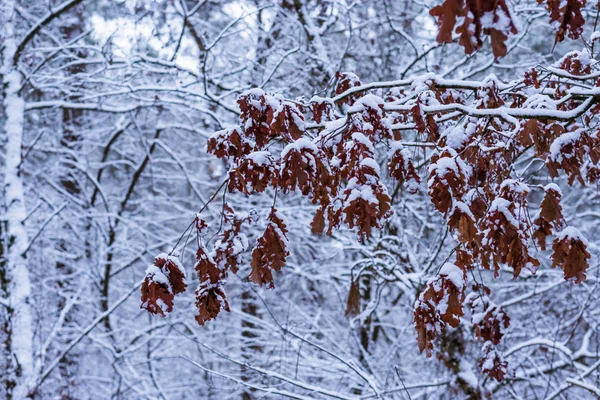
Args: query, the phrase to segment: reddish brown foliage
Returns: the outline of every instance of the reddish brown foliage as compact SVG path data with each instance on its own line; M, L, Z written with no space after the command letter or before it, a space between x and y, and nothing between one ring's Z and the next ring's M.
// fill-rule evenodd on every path
M517 33L516 29L507 6L504 0L486 0L482 1L468 0L445 0L442 4L431 9L430 14L438 19L439 31L437 38L438 43L447 43L452 42L452 34L455 27L455 32L460 35L459 44L464 48L466 53L470 54L481 47L483 42L482 35L490 36L493 53L496 59L505 55L507 51L506 42L508 35ZM456 26L459 17L463 17L461 25Z
M359 235L364 235L368 238L370 235L372 227L381 227L381 221L386 218L391 214L391 200L385 187L379 181L378 171L369 163L363 163L355 171L342 195L344 205L342 210L345 216L344 221L350 228L357 227Z
M229 171L229 178L228 189L232 192L237 190L246 194L250 194L256 192L262 192L268 187L275 184L277 177L277 171L276 164L271 154L266 151L257 151L250 154L244 158L236 161Z
M256 246L252 252L252 260L251 264L252 270L249 279L260 286L266 285L267 288L274 288L274 283L272 273L273 270L278 271L285 265L286 258L289 254L287 247L287 228L282 217L275 208L272 208L268 218L269 222L263 236L259 238Z
M561 124L557 123L543 123L535 119L529 119L524 124L517 138L520 144L526 147L533 146L536 156L541 158L545 158L549 155L550 147L556 137L560 136L565 130Z
M329 186L331 179L331 172L327 164L324 163L325 155L311 142L305 139L300 139L286 147L282 153L280 173L278 184L284 192L292 191L298 188L303 195L312 198L313 203L321 202L321 204L325 204L329 203Z
M416 193L421 179L416 170L413 164L404 154L400 143L398 143L393 151L388 165L389 175L395 179L401 184L407 183L406 187L409 193Z
M544 251L546 248L546 237L552 233L552 226L556 229L561 229L564 224L564 219L562 213L562 209L560 202L562 194L557 185L547 185L545 188L545 195L541 203L539 215L534 221L534 223L537 227L534 233L534 237L538 240L540 246Z
M421 294L415 307L414 316L414 320L418 338L418 345L421 352L426 351L427 357L431 357L433 348L433 342L437 335L445 329L444 324L448 324L453 327L457 327L463 314L463 302L465 298L466 272L455 265L447 263L441 269L438 278L430 280Z
M480 359L479 366L483 373L487 374L490 378L495 380L499 382L503 380L508 371L508 364L502 356L490 342L487 342L484 347L485 355L481 361Z
M252 216L239 217L229 205L225 204L223 209L224 219L228 225L214 245L214 260L221 270L225 271L229 269L234 273L237 273L238 267L242 261L242 254L248 247L248 240L245 234L241 233L242 222L251 220Z
M165 316L173 310L173 300L176 294L184 292L186 288L185 273L177 257L162 253L155 258L154 264L147 269L145 278L141 288L141 299L142 303L141 307L153 314L159 314Z
M483 242L482 253L482 264L488 270L493 265L494 273L497 277L501 264L506 264L513 269L515 278L519 275L523 267L527 267L535 271L539 264L538 260L530 256L527 241L527 228L516 213L516 209L515 204L504 198L496 198L492 204L485 218L485 229L487 233ZM492 265L490 263L491 258Z
M592 107L569 122L549 118L550 112L569 112L582 105L582 99L568 92L574 86L564 73L581 76L591 72L584 53L572 52L553 67L561 69L561 81L531 69L517 86L503 84L491 75L475 87L470 81L459 84L467 87L447 88L448 82L428 75L407 87L390 89L382 98L360 86L358 78L351 74L338 75L337 94L351 92L331 99L314 98L303 106L255 88L239 97L241 127L220 131L209 139L208 152L229 160L228 189L246 194L295 191L318 205L311 226L313 233L332 232L343 224L355 230L361 240L370 239L373 229L384 229L384 235L398 233L393 221L385 222L393 211L393 200L403 184L407 192L416 193L421 178L411 159L428 162L427 194L436 209L443 214L452 238L456 240L454 264L445 264L437 277L428 281L415 306L414 317L420 350L431 356L436 338L449 326L457 327L463 314L468 270L489 269L497 276L502 266L512 268L515 279L525 267L535 272L541 261L534 256L534 239L544 251L547 237L563 229L553 244L553 266L562 268L566 279L583 282L590 257L584 238L563 225L560 188L552 183L545 187L538 214L530 219L530 192L542 189L539 185L528 186L510 177L518 176L535 183L533 162L520 171L521 159L532 156L544 162L551 177L567 174L569 183L599 180L600 138L590 127L600 106ZM229 270L236 273L248 246L241 224L251 218L237 216L227 204L223 210L223 225L210 253L200 242L196 267L201 283L196 293L197 319L201 325L229 308L223 287ZM506 35L514 29L504 2L449 1L431 11L441 22L440 41L451 40L453 30L460 35L460 43L472 52L481 45L482 35L490 35L495 56L505 53ZM479 367L493 379L502 380L509 369L495 346L499 344L510 321L504 310L490 301L488 288L476 283L477 295L468 295L473 314L472 326L478 339L484 342L484 355ZM282 269L288 256L287 227L282 217L272 207L266 228L252 252L250 281L273 288L273 272ZM170 312L175 291L169 279L149 273L144 288L144 307L155 313ZM361 294L358 279L352 279L345 312L350 316L360 314ZM395 182L390 183L381 177L382 149L391 148L387 162L388 174ZM303 107L314 120L305 133ZM410 130L412 143L403 143L401 132ZM202 237L208 228L201 219L196 225ZM503 32L493 27L503 17L506 24ZM387 188L395 188L391 197Z
M582 174L582 168L585 162L585 157L591 157L593 164L597 163L600 156L597 147L600 143L597 137L590 135L586 129L574 124L571 129L554 140L550 149L550 153L546 161L547 168L551 177L557 177L561 168L568 176L568 181L571 186L576 178L583 186L585 183Z
M591 256L587 249L587 245L578 230L572 227L566 227L553 242L552 267L559 267L563 270L565 280L572 279L577 283L585 281L586 277L586 271L588 267L588 260Z
M429 172L428 184L429 190L428 192L432 202L437 210L445 214L449 211L452 205L452 199L461 197L465 189L467 176L464 171L465 169L461 164L460 158L448 151L444 151L440 156L432 159L432 163L429 168Z
M229 307L223 287L225 276L225 271L217 266L214 260L206 251L202 245L197 249L195 269L199 277L200 283L195 293L196 297L196 305L198 312L195 318L199 325L203 325L206 322L217 317L222 309L229 311Z
M586 1L584 0L568 0L564 1L558 0L546 0L547 9L550 13L550 21L552 24L557 23L559 24L555 39L555 44L564 40L566 33L572 39L578 39L582 33L585 21L581 13L582 8L585 7ZM544 3L544 0L538 0L538 4Z
M477 253L477 250L481 244L481 235L478 230L474 216L469 208L461 201L456 202L453 210L448 217L448 226L457 231L459 241L465 245L469 249Z
M360 312L360 299L361 299L359 287L359 279L353 279L351 283L350 289L348 294L345 314L347 317L352 316L357 316Z
M254 139L255 143L254 150L259 150L264 148L268 144L271 139L281 136L289 141L297 139L304 133L304 117L301 112L295 104L284 100L281 96L276 96L267 94L260 89L253 89L239 96L238 102L241 112L241 122L244 127L246 136Z
M251 145L240 127L235 127L230 129L219 131L214 134L209 138L207 146L207 151L212 154L220 158L230 157L239 158L250 153L252 148Z
M489 308L488 308L483 317L478 323L474 324L475 331L478 338L484 341L489 341L496 345L498 345L504 334L501 330L508 328L510 324L510 318L501 307L494 306Z
M322 122L329 121L333 120L335 117L333 109L334 105L329 99L326 99L317 97L313 97L311 100L312 110L314 119L317 124L321 124Z
M361 82L355 74L346 72L344 73L337 72L336 75L337 82L336 89L336 94L341 94L354 87L357 87L361 85ZM355 96L349 96L341 101L340 103L343 104L353 103L357 98L359 96L353 95Z

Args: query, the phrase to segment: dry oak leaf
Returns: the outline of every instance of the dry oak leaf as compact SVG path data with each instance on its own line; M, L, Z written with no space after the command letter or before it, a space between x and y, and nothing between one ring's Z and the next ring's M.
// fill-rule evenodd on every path
M251 143L246 137L242 127L235 127L215 132L209 139L207 145L207 152L208 152L220 158L230 157L239 158L250 153L252 149Z
M492 203L485 218L484 225L486 234L482 242L482 263L485 269L491 269L490 258L492 259L494 268L494 275L498 277L498 272L501 264L506 264L514 270L514 277L519 276L521 269L526 267L533 271L539 266L539 262L536 258L531 257L528 250L527 235L528 230L515 214L515 203L511 203L506 199L498 197Z
M459 44L464 48L466 53L471 54L483 45L482 35L490 35L492 50L495 58L503 57L507 51L506 42L508 35L518 33L507 6L504 0L446 0L441 4L431 9L429 14L437 18L439 29L437 39L438 43L449 43L453 41L453 30L456 25L455 33L459 34Z
M483 358L479 363L479 366L483 373L487 374L490 378L500 382L504 379L505 375L508 373L508 363L504 359L502 355L491 342L485 342L483 350L485 354Z
M448 149L441 153L437 159L433 158L434 162L428 168L429 173L428 180L428 193L432 202L437 210L445 214L451 209L453 202L453 198L460 198L465 189L467 178L466 174L467 168L462 159L458 156L454 150Z
M564 220L560 203L562 196L562 190L555 184L551 183L544 187L545 194L540 206L540 210L538 215L534 222L537 227L533 235L537 239L540 246L544 251L546 248L546 237L552 233L552 226L556 229L562 229Z
M524 124L517 136L517 139L523 147L528 147L533 145L535 154L538 158L546 158L549 153L551 145L554 139L564 133L565 129L560 123L539 121L535 119L529 119Z
M323 122L331 121L335 119L334 106L332 99L314 96L310 99L310 103L312 108L313 116L315 123L320 124Z
M414 313L414 320L418 345L421 352L426 351L427 357L431 357L433 348L433 341L438 333L443 332L446 323L453 327L457 327L463 314L463 303L465 299L466 271L451 263L446 263L442 267L437 278L430 279L416 303Z
M477 229L475 217L468 206L464 203L460 201L455 201L453 205L453 209L448 218L448 226L458 232L458 238L460 242L464 244L466 248L474 250L478 249L481 244L481 235Z
M281 160L278 184L285 194L298 188L302 194L312 199L313 203L318 203L325 204L329 202L329 197L331 178L332 174L324 154L314 143L307 139L302 138L291 143L285 147L281 154Z
M337 72L336 75L337 83L335 92L337 96L353 88L357 87L361 85L361 83L357 75L353 73L349 72ZM346 97L339 101L340 104L350 104L354 102L358 96L355 93Z
M271 129L267 121L267 103L266 94L262 89L254 88L243 93L238 97L237 102L241 112L240 119L245 129L246 136L254 139L256 149L261 149L265 147L273 136Z
M287 256L289 256L288 246L287 229L283 216L274 208L272 208L268 218L269 222L263 236L258 239L256 247L252 250L252 259L251 263L252 271L248 279L260 286L266 285L267 288L274 288L274 283L272 273L273 270L278 271L285 265Z
M565 280L574 279L575 283L580 283L586 280L586 271L589 266L588 261L591 257L587 249L588 245L587 241L579 231L575 227L568 226L562 230L553 242L552 268L560 267L563 271Z
M587 133L586 129L574 124L570 129L573 129L564 133L558 137L552 142L546 162L549 174L553 178L558 177L558 170L562 168L567 175L569 185L572 185L576 178L583 187L584 181L582 175L582 167L584 163L584 157L589 154L589 150L594 147L594 139Z
M585 21L581 12L587 2L584 0L568 0L564 1L558 0L546 0L547 9L550 13L550 23L554 26L558 23L558 28L555 39L555 44L564 40L566 33L572 39L578 39L583 32L583 28ZM542 4L545 0L538 0L538 4Z
M267 115L267 122L269 125L272 133L281 135L289 141L292 141L301 138L305 130L305 126L304 117L300 110L292 103L285 101L284 100L278 109L268 108Z
M231 192L238 191L246 194L259 193L264 191L267 187L275 185L277 178L277 169L276 162L271 153L267 151L255 151L235 161L229 170L229 175L228 190Z
M359 278L355 279L352 279L350 288L347 299L346 311L345 312L346 317L350 317L357 316L360 312L360 301L361 297L360 295Z
M504 334L502 331L510 326L510 318L502 308L503 307L494 305L488 308L482 317L474 325L477 337L485 341L489 341L496 345L498 345Z
M399 141L391 142L391 155L388 166L389 175L397 180L401 184L405 184L406 188L409 193L414 194L418 191L421 180L420 176L417 173L413 164L405 154L403 146Z
M145 309L152 314L159 314L165 316L172 311L174 295L184 292L187 286L185 270L176 256L172 256L165 253L160 253L155 259L154 264L148 267L146 271L146 275L141 288L141 308Z
M491 292L489 288L482 284L477 284L473 286L473 292L469 294L467 302L471 309L473 327L475 331L477 338L486 342L490 342L495 345L499 344L504 334L504 330L510 326L510 318L503 308L491 302L488 296Z
M225 282L225 276L226 272L223 268L219 268L212 257L206 251L202 245L198 249L196 256L197 262L195 268L200 281L199 285L195 293L196 299L195 304L198 311L195 318L199 325L204 325L204 323L217 317L222 309L228 311L230 310L223 287Z
M373 227L379 228L383 225L383 220L392 215L391 200L386 188L381 182L379 176L379 167L373 158L364 158L355 170L351 172L352 176L349 180L344 190L341 195L343 202L342 211L345 217L344 222L351 228L358 227L358 233L360 237L364 236L369 239Z
M391 139L393 136L390 120L386 117L386 113L384 109L385 102L381 97L371 94L366 94L357 100L347 111L351 118L350 122L351 126L351 130L360 132L375 142L385 139Z
M232 222L231 227L224 230L214 245L214 259L219 268L229 269L234 273L238 272L238 267L242 261L242 254L248 247L248 237L240 231L243 220L237 219Z

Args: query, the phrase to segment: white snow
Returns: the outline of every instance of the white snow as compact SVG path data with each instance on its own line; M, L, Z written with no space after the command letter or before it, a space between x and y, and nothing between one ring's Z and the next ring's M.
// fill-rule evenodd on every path
M562 162L563 158L562 148L567 145L573 144L580 139L583 129L577 129L577 130L564 133L556 139L553 142L550 147L550 159L556 162Z
M312 151L316 154L318 154L318 149L314 142L305 138L300 138L292 143L290 143L286 146L281 153L282 158L286 157L288 153L292 150L300 151L303 149L307 149Z
M371 152L375 152L374 147L372 141L367 138L363 133L359 132L354 132L352 135L352 141L365 145Z
M352 106L348 108L347 113L355 113L364 111L367 108L377 111L379 115L382 115L382 111L381 106L385 104L384 100L380 97L373 94L367 94L362 97L355 102Z
M589 244L587 240L580 231L576 228L572 226L567 226L557 234L557 240L561 241L566 239L577 240L582 242L587 246L585 247L589 246Z
M505 216L508 222L518 229L520 225L515 217L510 210L510 207L512 203L505 199L500 197L494 199L488 211L488 214L493 213L491 212L497 211Z
M361 160L360 165L368 167L374 170L379 177L380 173L380 169L379 164L372 158L368 157Z
M562 197L562 191L558 185L554 183L550 183L543 187L545 192L552 190L556 192Z
M461 291L464 285L465 285L464 272L461 268L452 263L445 263L440 270L439 275L445 277L451 281Z
M255 165L260 166L269 166L273 164L273 158L272 154L268 151L257 151L251 153L246 156L247 159L252 161Z

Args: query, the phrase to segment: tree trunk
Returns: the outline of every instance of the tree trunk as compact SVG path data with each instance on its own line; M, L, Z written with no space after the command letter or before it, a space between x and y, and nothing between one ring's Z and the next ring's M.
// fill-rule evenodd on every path
M6 343L7 367L5 386L7 399L23 399L33 395L30 391L34 375L33 348L33 325L32 308L30 304L31 285L27 261L25 253L29 244L28 234L25 227L26 211L23 181L20 170L22 161L21 157L25 103L19 93L21 85L21 77L13 63L14 56L17 46L14 30L14 2L8 1L4 6L4 11L10 13L4 26L3 39L4 44L2 69L3 97L6 118L2 133L6 142L3 190L5 214L4 218L5 228L3 232L6 257L2 265L8 299Z

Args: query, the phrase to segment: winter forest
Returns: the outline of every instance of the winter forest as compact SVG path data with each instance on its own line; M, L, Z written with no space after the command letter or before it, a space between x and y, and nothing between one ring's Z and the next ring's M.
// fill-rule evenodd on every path
M142 399L146 400L303 399L373 400L384 399L600 399L600 63L600 3L579 0L0 0L0 400Z

